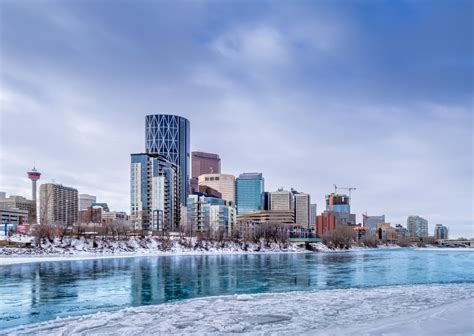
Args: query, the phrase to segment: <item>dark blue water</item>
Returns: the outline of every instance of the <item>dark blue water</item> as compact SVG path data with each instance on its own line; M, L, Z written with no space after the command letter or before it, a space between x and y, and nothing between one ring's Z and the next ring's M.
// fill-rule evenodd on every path
M359 287L374 287L387 285L474 282L474 252L442 249L436 251L424 250L397 249L393 250L373 250L336 253L238 255L145 257L32 263L18 265L0 266L0 329L53 319L57 316L67 316L134 306L148 305L205 296L241 293L257 293Z

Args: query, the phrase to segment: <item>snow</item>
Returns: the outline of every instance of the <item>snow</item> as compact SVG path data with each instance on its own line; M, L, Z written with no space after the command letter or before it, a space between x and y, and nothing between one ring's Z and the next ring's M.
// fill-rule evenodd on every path
M239 295L201 298L153 306L123 309L111 312L102 312L80 317L59 318L55 320L8 330L10 335L71 335L80 334L97 335L112 334L116 335L189 334L216 334L220 335L232 333L255 334L276 334L291 335L295 334L318 335L421 335L472 334L474 330L472 319L474 300L474 284L450 284L448 285L420 285L384 287L360 289L338 289L321 291Z
M45 241L40 248L14 248L8 247L0 248L0 265L6 265L37 262L79 260L151 256L186 255L204 255L227 254L260 253L303 252L309 252L290 244L285 245L275 243L265 244L262 240L261 244L247 243L247 248L244 248L243 244L230 241L219 242L215 241L206 241L198 242L195 238L189 239L164 241L158 237L140 238L134 237L126 240L96 239L95 242L91 239L64 238L62 242L56 237L53 242Z

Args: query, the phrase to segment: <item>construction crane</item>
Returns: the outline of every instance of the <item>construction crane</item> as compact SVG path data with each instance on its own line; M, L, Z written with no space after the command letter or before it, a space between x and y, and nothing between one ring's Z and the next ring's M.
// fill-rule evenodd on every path
M337 193L337 189L342 189L349 190L349 196L350 200L352 200L351 195L351 191L353 190L357 190L357 188L353 187L338 187L336 186L338 185L334 184L335 189L335 193Z

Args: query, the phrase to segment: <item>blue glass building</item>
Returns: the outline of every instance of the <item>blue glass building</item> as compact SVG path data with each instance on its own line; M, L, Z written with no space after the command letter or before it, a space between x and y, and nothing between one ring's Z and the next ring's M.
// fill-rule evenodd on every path
M157 154L162 155L165 159L179 167L179 184L180 188L179 192L181 205L186 206L187 198L189 191L190 165L190 124L187 119L176 115L157 114L146 116L145 127L145 133L146 153L151 154Z
M236 198L237 215L244 215L256 211L263 210L264 179L261 173L242 173L236 180Z

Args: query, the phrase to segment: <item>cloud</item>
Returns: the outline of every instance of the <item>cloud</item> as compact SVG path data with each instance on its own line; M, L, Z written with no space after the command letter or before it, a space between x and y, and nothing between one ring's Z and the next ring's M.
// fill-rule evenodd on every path
M391 223L405 223L407 215L417 214L430 219L430 231L436 222L447 224L452 235L472 235L472 187L473 173L472 150L472 74L472 32L461 5L447 7L441 4L406 3L381 7L375 4L299 3L258 4L231 6L214 3L181 5L171 2L106 5L46 1L40 6L7 1L0 4L0 59L0 187L9 193L29 195L30 186L25 174L35 160L44 182L53 180L76 187L82 192L96 195L113 209L129 210L129 154L144 150L144 115L152 113L172 113L187 117L191 122L191 149L220 153L223 171L237 175L245 171L262 171L269 191L283 186L309 192L322 210L325 194L333 190L333 184L357 186L353 201L354 213L384 214ZM439 20L450 22L440 33ZM437 8L447 15L440 20Z

